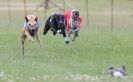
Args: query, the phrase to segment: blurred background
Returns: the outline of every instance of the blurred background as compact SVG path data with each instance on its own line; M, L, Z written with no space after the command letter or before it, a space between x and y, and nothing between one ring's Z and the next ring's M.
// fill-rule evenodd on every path
M1 26L8 27L7 24L7 23L11 25L13 27L19 28L23 26L23 25L17 23L23 23L24 19L24 16L28 14L34 14L38 16L41 21L41 25L45 26L44 25L45 21L48 17L50 15L54 13L62 13L66 10L69 10L76 9L80 11L80 15L82 16L84 21L83 24L84 27L93 28L103 28L112 29L112 28L116 29L121 28L119 29L128 28L132 28L133 24L131 23L133 22L132 13L133 13L132 8L133 1L131 0L0 0L0 22ZM7 22L5 25L5 21Z

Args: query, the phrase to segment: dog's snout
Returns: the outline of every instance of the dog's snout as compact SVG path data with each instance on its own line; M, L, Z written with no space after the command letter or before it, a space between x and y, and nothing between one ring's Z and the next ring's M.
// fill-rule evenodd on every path
M32 32L35 32L35 29L32 29Z
M59 26L62 27L63 26L62 22L59 22Z

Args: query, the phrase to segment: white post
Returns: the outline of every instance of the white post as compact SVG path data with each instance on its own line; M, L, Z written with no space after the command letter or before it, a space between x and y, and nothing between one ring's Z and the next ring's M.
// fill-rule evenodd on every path
M26 0L23 0L24 4L24 15L27 16L27 5Z
M114 28L114 22L113 11L114 11L113 4L113 0L111 0L111 30L115 29Z
M89 18L87 17L89 17L88 4L88 0L86 0L86 23L88 27L89 23Z

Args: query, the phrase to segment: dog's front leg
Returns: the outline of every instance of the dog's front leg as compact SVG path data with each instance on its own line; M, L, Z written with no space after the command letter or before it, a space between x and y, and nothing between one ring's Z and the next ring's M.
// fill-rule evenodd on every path
M67 35L66 37L66 32L64 28L61 28L62 33L64 38L65 43L68 44L69 42Z
M36 36L37 42L39 43L42 48L42 43L39 38L39 31L37 29Z
M25 30L25 33L29 41L32 42L34 41L32 36L31 36L27 30Z
M25 32L24 34L24 30L22 30L21 33L21 44L22 54L24 57L24 44L26 37Z

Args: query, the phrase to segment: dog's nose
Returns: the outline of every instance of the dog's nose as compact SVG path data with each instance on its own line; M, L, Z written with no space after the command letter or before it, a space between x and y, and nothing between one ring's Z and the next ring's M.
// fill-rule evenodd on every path
M63 26L62 22L59 22L59 26L62 27Z
M62 25L60 22L59 26L61 27Z
M35 32L37 30L33 29L32 28L32 32Z

